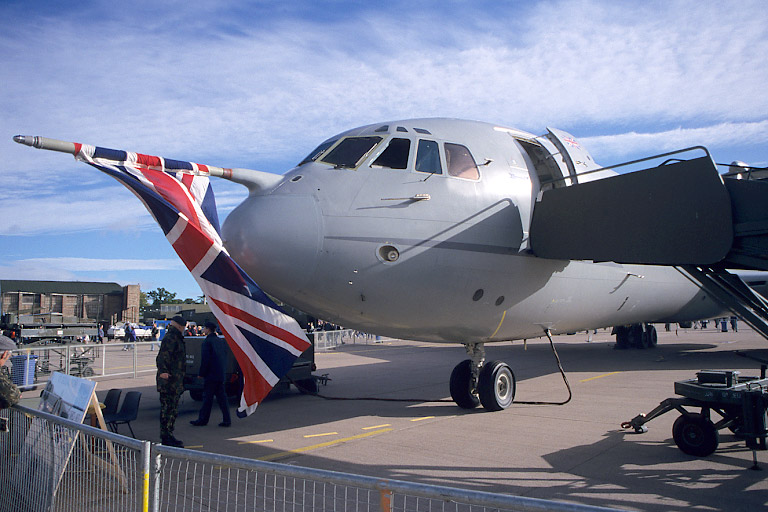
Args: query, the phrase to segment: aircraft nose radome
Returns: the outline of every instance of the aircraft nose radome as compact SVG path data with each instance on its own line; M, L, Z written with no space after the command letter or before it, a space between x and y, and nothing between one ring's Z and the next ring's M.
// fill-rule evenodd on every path
M314 271L320 246L320 211L314 199L309 196L294 196L271 195L250 197L229 214L222 228L225 246L237 263L267 292L286 299L306 285Z

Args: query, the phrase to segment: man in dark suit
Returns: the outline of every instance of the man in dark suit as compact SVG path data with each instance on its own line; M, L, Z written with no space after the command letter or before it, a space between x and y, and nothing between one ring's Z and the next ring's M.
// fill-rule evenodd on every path
M189 422L194 426L205 426L209 420L214 398L215 397L223 415L223 420L218 426L227 427L231 426L231 420L224 383L225 375L225 366L227 359L227 348L224 340L218 337L216 333L217 325L210 321L206 321L203 332L206 336L202 346L199 376L204 378L203 401L198 418Z

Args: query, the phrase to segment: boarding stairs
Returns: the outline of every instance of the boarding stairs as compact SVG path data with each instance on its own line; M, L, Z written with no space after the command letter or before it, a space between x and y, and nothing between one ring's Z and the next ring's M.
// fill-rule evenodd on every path
M570 178L561 185L542 191L534 205L530 231L530 250L537 257L572 260L610 261L626 264L665 265L676 267L717 301L768 339L768 301L748 286L740 277L728 270L749 270L768 271L768 178L746 169L721 175L706 148L698 146L606 168L591 170L578 176L625 166L644 167L640 170L591 181ZM645 167L645 161L665 159L660 165ZM690 159L682 157L695 153Z

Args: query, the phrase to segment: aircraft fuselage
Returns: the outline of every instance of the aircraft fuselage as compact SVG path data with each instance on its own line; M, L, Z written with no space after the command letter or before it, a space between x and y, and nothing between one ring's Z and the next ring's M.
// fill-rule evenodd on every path
M542 335L545 329L558 333L640 322L693 320L718 314L722 309L674 268L541 259L528 252L528 231L536 198L542 187L570 185L574 172L598 168L590 156L570 135L554 130L542 137L485 123L443 119L421 119L368 125L330 138L274 186L254 188L248 198L229 215L223 227L225 244L231 255L267 293L320 318L371 333L424 341L474 343L530 338ZM614 174L603 170L590 180Z

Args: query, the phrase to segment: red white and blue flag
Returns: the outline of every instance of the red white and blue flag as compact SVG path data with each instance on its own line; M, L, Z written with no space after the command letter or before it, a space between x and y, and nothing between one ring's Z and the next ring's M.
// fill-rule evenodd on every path
M75 157L116 178L141 200L160 226L168 240L200 286L243 373L244 385L238 415L242 417L252 413L273 387L291 368L295 359L311 345L305 333L294 319L283 312L231 258L222 244L214 196L208 177L209 169L205 165L75 143Z

